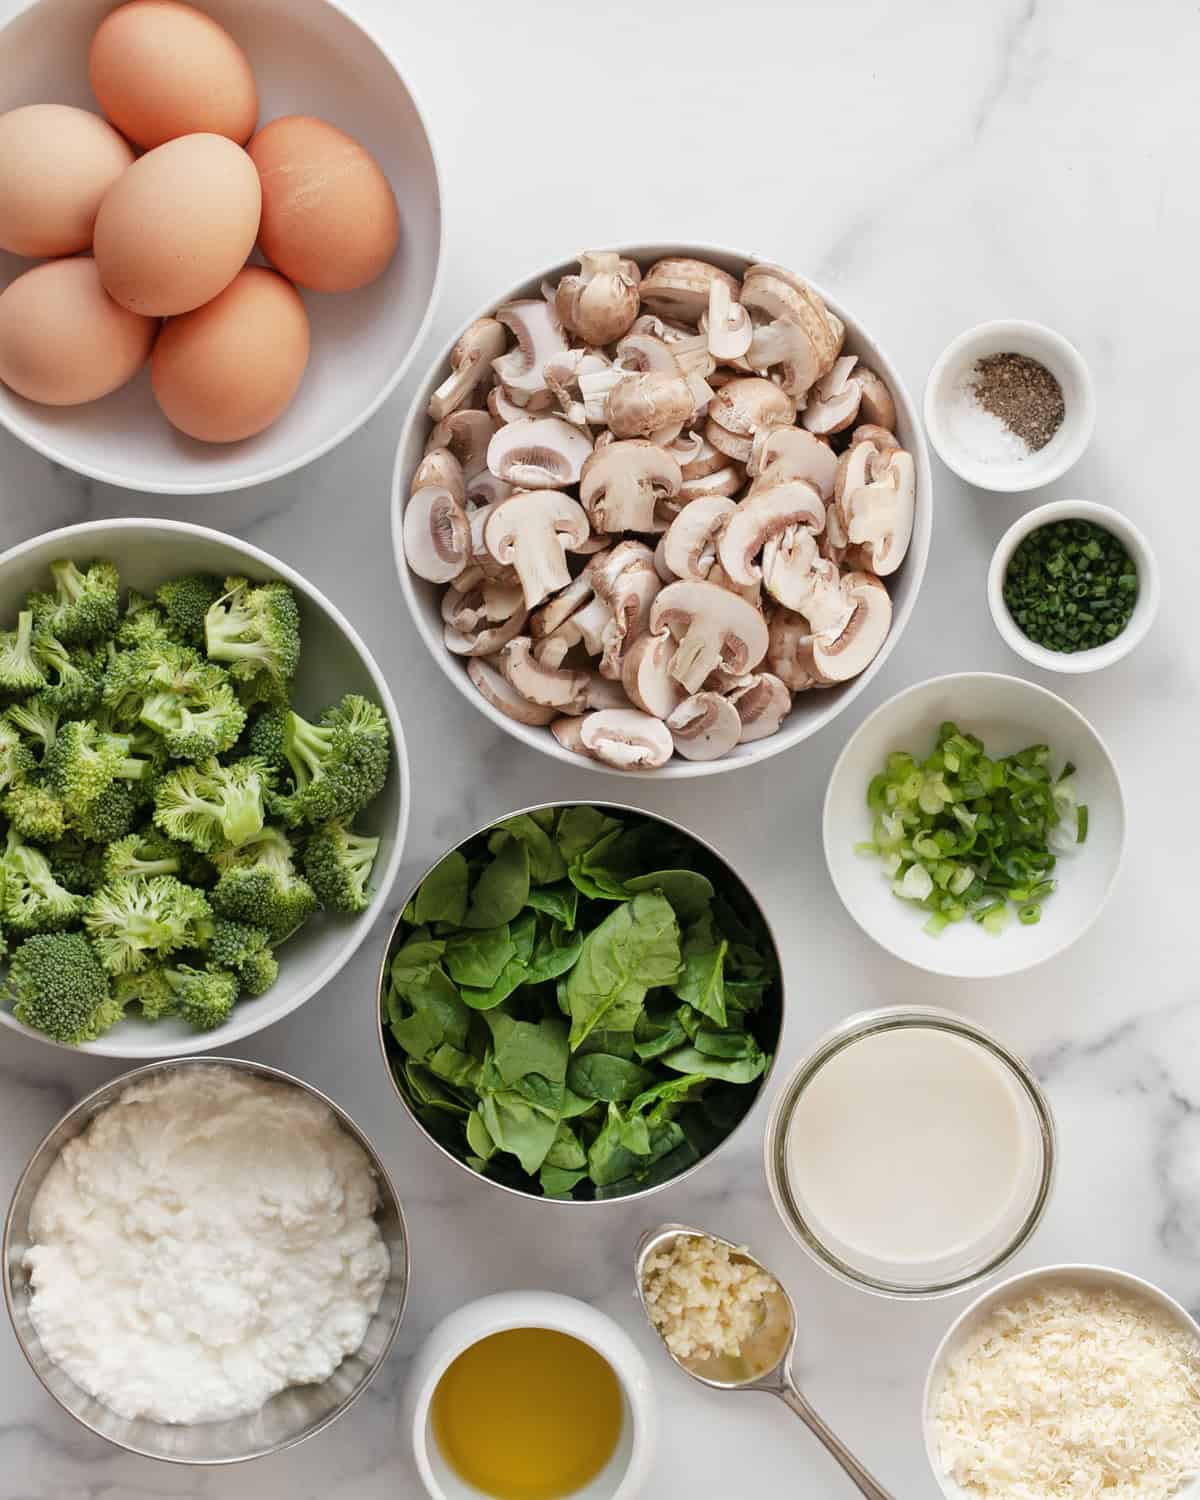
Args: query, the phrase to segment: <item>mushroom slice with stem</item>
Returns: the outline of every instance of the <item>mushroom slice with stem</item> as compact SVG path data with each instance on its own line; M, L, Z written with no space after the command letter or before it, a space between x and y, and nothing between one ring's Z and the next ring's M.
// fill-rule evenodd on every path
M891 430L895 426L896 410L890 390L879 376L852 356L843 356L836 361L833 367L814 387L802 416L803 427L816 434L831 434L845 430L857 421Z
M676 751L684 758L695 761L707 761L719 758L729 753L739 741L742 725L736 707L718 692L702 691L687 698L675 708L666 721L673 738Z
M856 677L874 660L887 637L892 622L892 604L885 586L872 573L852 572L841 576L840 585L851 608L840 626L822 626L808 615L800 616L781 610L771 624L771 647L768 657L769 668L796 692L812 686L830 686Z
M520 578L526 607L530 610L572 581L564 553L584 544L591 533L586 514L575 500L555 490L520 491L493 508L484 527L484 543L495 562L512 565Z
M643 277L640 289L641 305L650 313L666 321L687 325L694 329L708 309L711 283L716 279L724 282L733 301L738 299L740 288L737 279L729 273L705 261L688 257L667 257L653 264Z
M663 442L673 441L693 413L695 405L691 388L686 375L655 371L621 374L618 370L619 377L608 391L604 403L604 420L616 438L656 437Z
M756 324L747 357L750 366L761 373L776 372L782 387L797 405L802 402L811 387L831 369L843 343L844 327L819 296L798 277L775 265L755 264L745 272L741 299Z
M587 434L558 416L541 416L507 423L492 435L487 452L487 467L494 476L525 489L555 489L579 482L584 463L592 451L591 439Z
M484 317L473 322L460 337L450 354L452 373L436 390L430 400L428 411L432 421L439 422L465 402L479 386L493 378L492 362L505 353L507 338L504 327L493 317Z
M793 706L792 694L780 678L769 672L761 672L741 679L725 694L738 713L740 724L739 742L746 743L769 737L778 731Z
M715 393L709 408L704 435L711 445L729 457L745 462L751 455L754 435L764 428L792 425L795 418L795 407L789 396L771 381L755 376L741 376L722 385Z
M515 491L517 486L499 478L486 469L469 481L466 486L466 500L477 507L493 505L511 496Z
M437 583L447 583L456 577L471 560L470 526L466 512L448 487L429 484L412 495L405 506L403 533L406 559L413 571L426 580Z
M856 443L847 453L845 468L839 470L839 491L836 501L839 529L846 539L845 556L850 565L885 577L897 571L908 550L914 525L916 476L914 462L908 451L898 448L881 451L872 441Z
M753 440L747 470L754 480L753 489L767 488L781 480L803 480L815 486L824 502L833 495L839 459L827 442L794 425L759 429Z
M626 695L638 708L660 719L666 719L685 697L684 690L670 674L670 664L675 648L670 632L660 634L644 633L631 645L622 660L621 681Z
M603 587L597 579L597 593L611 612L612 620L603 632L600 671L603 676L613 679L621 678L622 655L626 647L647 631L653 603L663 585L651 558L647 563L640 562L623 569L609 585Z
M529 702L567 713L582 712L587 705L588 673L563 667L553 667L535 658L532 651L532 642L528 636L516 636L498 652L498 665L503 674L520 695Z
M773 613L769 626L769 646L765 661L770 674L781 680L790 692L797 693L829 685L816 675L812 663L812 631L805 617L781 607Z
M589 345L600 346L611 344L626 333L638 315L640 271L635 261L621 258L616 252L584 252L580 259L580 274L564 276L559 282L555 294L555 307L562 325Z
M753 491L738 504L722 531L718 545L718 556L727 576L735 585L750 585L764 574L754 562L771 540L794 528L805 530L815 536L825 526L825 507L816 488L805 480L782 481L766 489Z
M580 484L580 496L594 529L600 533L630 532L659 533L666 527L656 514L658 502L677 495L682 481L679 463L670 453L644 439L627 439L613 442L590 454L583 466Z
M811 531L801 526L791 526L769 539L763 549L761 568L763 586L774 600L788 608L803 612L811 603L814 594L822 585L821 568L832 568L832 578L835 584L838 578L836 566L824 562L820 555L816 539Z
M748 312L732 294L727 282L715 277L710 284L708 305L700 326L705 333L708 349L714 359L723 362L741 358L749 350L753 333L753 326Z
M459 461L448 448L435 448L426 452L413 475L410 487L410 495L428 486L438 486L448 489L461 506L465 506L467 498L467 489L462 467Z
M598 555L563 589L534 612L530 621L531 633L535 640L549 636L592 598L594 590L593 577L593 568Z
M555 394L549 389L537 395L516 401L503 385L496 385L487 394L486 407L496 426L534 416L552 414L555 403Z
M471 409L461 409L452 413L433 428L426 443L426 454L437 448L447 448L460 464L467 482L487 467L487 449L497 423L488 412Z
M666 764L674 752L674 743L670 732L662 721L635 709L611 709L589 713L581 721L580 740L584 748L598 760L622 770L656 769Z
M547 390L543 368L548 360L565 352L568 346L555 308L539 297L507 303L496 310L495 318L512 332L517 346L492 361L492 368L509 393L516 396L533 397Z
M739 509L730 498L718 495L709 498L696 500L686 506L671 524L664 538L663 559L668 569L678 578L706 579L717 559L717 544L724 527Z
M472 657L467 664L468 677L484 699L496 709L510 718L528 726L547 726L557 717L558 710L534 704L523 698L491 661L482 657Z
M509 616L492 623L483 617L472 627L457 625L451 622L444 623L443 638L446 648L456 655L472 657L491 657L523 629L528 614L522 605ZM473 594L467 594L465 598L470 599Z
M767 625L760 611L741 597L708 581L689 579L665 586L657 596L650 612L649 629L656 634L669 631L677 643L669 671L688 693L698 692L706 679L719 665L738 676L750 672L765 655L768 643Z

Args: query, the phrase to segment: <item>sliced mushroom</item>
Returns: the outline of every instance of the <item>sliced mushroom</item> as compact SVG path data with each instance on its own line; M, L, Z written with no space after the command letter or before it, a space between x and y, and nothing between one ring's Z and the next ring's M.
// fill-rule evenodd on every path
M486 522L483 538L488 551L495 561L514 566L521 581L526 607L532 609L553 593L569 584L571 579L565 558L566 550L575 550L588 540L590 530L586 514L576 501L555 490L538 490L518 493L494 507Z
M823 500L827 501L833 493L839 460L828 443L801 428L778 426L759 430L753 440L747 471L754 479L754 489L766 488L780 480L803 480L815 486Z
M753 326L748 312L732 294L726 281L715 277L710 284L708 305L701 323L706 336L708 350L715 359L722 362L742 358L749 349L753 333Z
M622 570L609 587L602 590L598 580L597 592L611 610L612 622L604 633L600 669L601 675L614 679L621 676L622 655L626 647L647 631L652 604L663 586L652 560L647 564L637 564Z
M658 317L695 328L708 308L711 284L716 279L724 282L732 299L737 300L740 290L737 279L727 272L707 262L687 257L669 257L656 262L643 277L640 290L642 307Z
M546 416L523 419L508 423L495 432L488 445L487 467L494 476L525 489L553 489L575 484L579 481L584 463L593 450L589 436L560 417Z
M589 345L603 346L612 343L628 331L639 312L638 284L642 276L636 262L622 258L615 252L585 252L580 258L580 274L563 277L558 284L555 296L555 307L562 325Z
M764 575L754 561L769 543L791 529L804 530L814 535L824 528L825 508L816 487L803 480L782 482L750 494L736 506L720 537L718 549L721 564L730 580L737 585L749 585Z
M676 751L684 758L695 761L709 761L725 755L739 742L742 726L736 707L717 692L703 691L687 698L671 713L666 722L672 734Z
M466 500L478 507L496 504L512 495L517 487L513 484L499 478L486 469L474 477L466 485Z
M622 375L608 392L604 405L604 419L616 438L626 438L658 436L664 441L672 441L694 410L693 395L686 375L652 371Z
M478 387L493 377L492 362L504 353L507 341L504 328L495 318L485 317L474 321L462 334L451 352L450 362L453 373L438 387L431 398L428 409L431 420L438 422L463 405Z
M435 486L449 489L461 507L466 505L467 490L462 467L455 455L447 448L436 448L426 452L413 475L410 487L410 495L428 486Z
M795 691L847 681L860 674L875 659L890 630L893 608L885 586L871 573L853 572L843 575L839 583L850 605L849 613L839 628L818 629L813 619L782 610L771 623L771 648L768 654L768 667Z
M509 393L530 398L547 390L544 374L545 362L567 350L567 343L555 309L543 299L535 298L508 303L497 309L494 317L512 332L516 340L516 347L493 361L492 368Z
M769 737L778 731L784 718L791 712L793 701L791 692L780 678L768 671L751 675L739 681L726 695L739 716L740 726L739 742L745 743Z
M654 553L654 564L660 578L665 584L674 581L677 575L667 566L665 555L665 542L667 533L663 533L660 537Z
M586 349L570 349L564 354L547 361L543 372L548 386L556 401L561 415L574 426L583 428L588 426L587 408L580 383L583 376L603 372L611 368L611 362L602 352Z
M524 397L519 401L515 400L503 385L496 385L487 393L486 408L497 426L537 415L547 415L551 413L555 404L555 394L549 389L531 397ZM552 360L545 368L552 368Z
M676 501L685 507L699 500L719 496L728 498L737 495L745 483L745 469L737 461L726 459L724 466L711 473L695 478L683 478Z
M578 717L563 717L554 720L549 727L552 734L562 748L587 758L595 758L583 744L581 736L582 720Z
M640 709L660 719L666 719L684 698L684 690L670 674L670 664L675 648L671 634L665 632L661 634L644 633L630 646L622 661L621 680L626 695Z
M628 708L632 706L620 681L609 679L594 670L585 674L588 679L586 694L586 710L594 710Z
M557 717L557 710L533 704L522 697L491 661L481 657L472 657L467 664L468 677L486 701L506 716L528 726L547 726Z
M498 654L498 664L503 674L520 695L529 702L568 713L582 712L587 705L588 673L561 667L553 667L535 658L532 652L532 642L528 636L517 636L506 644Z
M465 511L448 486L428 485L411 496L405 507L403 535L406 559L414 572L431 582L448 583L468 565L471 555L470 525Z
M742 598L707 581L689 579L665 586L656 597L650 613L649 629L657 634L668 630L678 644L670 664L671 673L689 693L697 692L711 672L720 664L739 676L752 670L766 653L768 643L767 626L760 612Z
M896 410L890 391L880 377L852 356L842 356L836 360L832 368L813 388L802 416L803 427L816 434L831 434L845 430L861 418L866 423L890 429L895 425Z
M710 407L704 434L709 443L727 456L744 462L751 457L753 436L762 429L790 425L795 419L795 407L786 393L771 381L755 376L742 376L727 382L716 391Z
M655 513L659 502L678 493L682 480L679 462L662 448L643 439L628 439L613 442L590 454L583 466L580 487L580 495L595 531L607 533L627 531L655 533L666 529Z
M671 524L664 538L663 557L665 564L676 577L702 579L707 577L717 559L717 544L724 527L739 509L732 500L720 495L691 502Z
M447 648L456 655L492 657L506 643L521 632L528 616L520 587L486 581L467 590L448 589L442 603L443 637Z
M846 558L852 567L865 569L885 577L897 571L910 545L915 513L915 466L911 455L899 447L881 452L873 443L862 442L849 449L847 466L841 477L841 492L836 504L840 525L847 541Z
M486 468L488 444L497 424L488 412L470 409L461 409L452 413L432 429L426 445L426 453L441 448L447 448L461 465L464 477L468 481Z
M589 601L594 593L592 571L595 558L588 566L563 589L534 612L530 622L532 635L536 640L551 635L572 615Z
M580 743L596 758L621 770L654 769L666 764L673 754L674 744L671 734L662 721L635 709L617 709L592 712L581 720Z
M763 374L775 371L783 389L797 403L801 402L813 384L829 371L840 350L845 327L810 287L794 274L774 265L757 264L746 270L741 299L756 324L746 359L753 368Z
M807 621L795 612L782 608L774 611L769 626L769 646L765 661L770 673L783 683L790 692L797 693L829 685L816 675L812 660L812 633Z

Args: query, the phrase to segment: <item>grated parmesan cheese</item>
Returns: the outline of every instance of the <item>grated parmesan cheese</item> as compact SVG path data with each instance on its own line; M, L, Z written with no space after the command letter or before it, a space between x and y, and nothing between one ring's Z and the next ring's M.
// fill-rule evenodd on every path
M1113 1289L1095 1290L1058 1283L993 1311L952 1359L932 1404L943 1470L970 1496L999 1500L1168 1500L1200 1472L1200 1348L1190 1334L1147 1301Z

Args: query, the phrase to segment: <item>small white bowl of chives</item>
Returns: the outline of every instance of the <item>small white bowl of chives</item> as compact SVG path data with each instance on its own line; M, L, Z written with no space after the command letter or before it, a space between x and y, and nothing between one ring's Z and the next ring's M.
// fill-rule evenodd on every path
M988 603L997 630L1010 648L1034 666L1064 674L1082 674L1106 668L1129 654L1145 637L1157 614L1161 590L1158 565L1146 539L1130 520L1114 509L1091 502L1066 500L1039 506L1015 522L1002 537L992 557L987 580Z

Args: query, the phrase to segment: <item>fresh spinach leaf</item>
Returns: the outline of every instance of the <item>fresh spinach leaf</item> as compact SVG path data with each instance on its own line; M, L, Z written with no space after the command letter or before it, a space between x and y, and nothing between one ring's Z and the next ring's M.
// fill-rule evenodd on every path
M500 849L493 859L484 867L475 884L463 923L470 929L493 928L514 920L526 905L530 887L529 853L525 844L511 838Z
M535 1107L514 1091L486 1093L480 1100L480 1113L488 1133L499 1149L516 1156L525 1172L531 1176L536 1176L553 1144L558 1128L558 1121Z
M631 893L655 890L661 892L672 905L681 924L695 921L707 914L714 892L713 883L700 873L686 869L664 869L652 873L626 878L625 887Z
M548 915L560 923L565 931L570 932L574 930L578 914L579 890L568 881L563 881L558 884L539 888L531 888L527 903L530 908Z
M716 941L711 921L706 913L688 928L682 947L683 969L674 987L677 997L722 1027L726 1025L727 1017L724 989L724 968L728 944L726 940Z
M515 952L505 965L495 983L488 989L463 988L462 999L474 1011L490 1011L504 1002L525 982L536 939L536 916L531 912L525 912L509 926L509 933Z
M416 923L446 922L457 925L463 922L467 908L469 874L467 860L461 852L455 850L446 856L422 882L414 902Z
M577 1046L591 1030L603 1023L611 1029L633 1031L648 989L673 982L680 968L679 930L671 905L657 893L641 893L617 907L587 935L578 961L567 977L565 991L571 1019L571 1046Z
M622 828L620 822L594 807L579 805L563 809L558 822L556 833L557 842L563 858L569 863L590 849L607 835Z
M489 839L489 847L493 853L497 853L506 835L524 844L528 852L530 879L535 886L543 886L566 877L567 866L562 854L549 832L527 814L505 820L498 825Z
M511 940L509 927L507 923L500 926L475 932L465 932L449 939L445 946L445 963L451 977L458 985L478 989L489 989L499 978L509 960L516 955L516 946Z
M584 1056L572 1058L567 1073L567 1083L576 1094L605 1102L630 1102L654 1083L654 1075L633 1062L605 1053L590 1053Z
M736 1084L748 1084L762 1075L766 1070L768 1058L755 1043L752 1055L728 1061L707 1055L694 1046L681 1048L664 1056L661 1060L664 1066L685 1074L695 1074Z
M529 966L525 982L532 985L558 978L572 968L582 952L584 940L582 933L569 933L557 923L553 923L549 931L538 938Z
M544 1163L539 1173L539 1181L544 1197L551 1199L564 1199L572 1196L572 1190L588 1176L586 1164L582 1168L574 1170L559 1168Z

